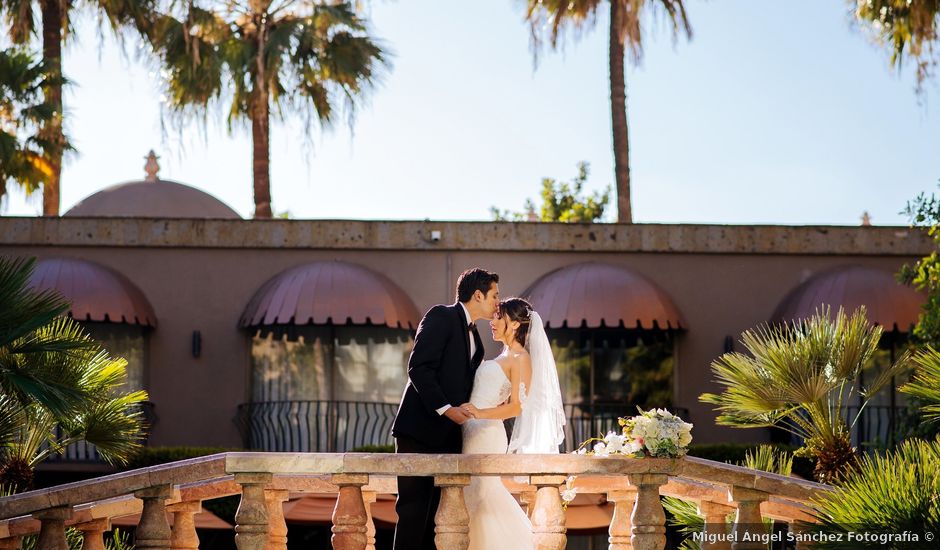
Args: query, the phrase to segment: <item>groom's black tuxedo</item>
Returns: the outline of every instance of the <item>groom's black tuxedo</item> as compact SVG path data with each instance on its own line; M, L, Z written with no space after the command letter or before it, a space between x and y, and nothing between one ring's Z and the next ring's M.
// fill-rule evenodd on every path
M408 382L394 423L392 432L396 439L396 453L460 453L462 445L460 426L436 411L446 405L459 406L469 401L475 372L482 360L484 350L477 330L469 331L467 317L461 304L457 303L449 306L437 305L429 310L419 324L408 366ZM440 490L433 485L433 478L423 477L399 476L396 509L399 520L395 531L394 550L434 550L434 517L440 498ZM475 343L475 353L471 359L469 352L471 334Z
M449 447L448 442L458 442L458 447L445 451L460 453L458 425L436 411L445 405L458 406L469 401L475 371L481 362L484 352L479 333L469 330L463 307L458 303L449 306L437 305L429 310L419 324L408 366L408 382L394 423L392 432L395 437L405 436L434 448ZM471 360L469 355L471 334L475 341L475 353Z

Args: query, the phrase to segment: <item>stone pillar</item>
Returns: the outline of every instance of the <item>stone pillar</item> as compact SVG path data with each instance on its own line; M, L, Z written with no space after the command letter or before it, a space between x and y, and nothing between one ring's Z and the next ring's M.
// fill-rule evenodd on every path
M194 516L202 510L201 501L188 501L171 504L167 506L167 510L173 514L174 521L171 531L171 550L194 550L199 548L199 541L196 529Z
M607 492L607 501L615 503L614 513L609 528L609 550L632 550L633 546L631 541L632 533L632 524L630 516L636 499L636 489L630 489L626 490L615 490Z
M82 545L81 550L105 550L103 534L111 529L110 518L101 518L87 522L74 525L74 528L82 533Z
M0 550L20 550L21 546L22 537L18 536L14 536L16 537L0 538Z
M628 474L629 483L637 488L637 495L631 518L632 522L632 543L634 550L663 550L666 541L665 530L665 513L660 500L659 488L668 482L668 476L661 474Z
M236 515L235 540L238 550L263 550L268 541L268 535L269 527L264 494L264 487L270 483L273 476L269 473L236 473L235 482L242 486L242 492L240 502Z
M794 520L789 522L788 526L792 534L800 534L807 533L811 525L803 521ZM810 550L813 546L810 540L801 539L797 541L795 546L796 550Z
M732 546L732 550L762 550L766 547L766 543L761 541L760 537L768 533L763 524L760 508L760 504L768 499L768 493L748 488L732 486L730 493L731 499L737 504L738 508L734 526L734 542ZM751 540L746 540L748 534Z
M134 495L143 501L143 508L138 526L135 535L135 549L140 550L164 550L170 548L171 531L166 514L166 499L171 496L171 486L167 484L136 491Z
M41 521L41 526L36 548L43 550L69 550L65 532L65 520L71 517L72 509L68 506L63 506L42 510L33 514L33 517Z
M470 482L470 475L441 475L434 478L435 484L441 488L441 500L435 516L435 539L436 548L450 550L466 550L469 546L469 517L464 498L464 489Z
M284 516L283 503L289 499L289 491L277 489L266 489L264 493L265 497L265 504L269 521L268 541L265 550L287 550L288 530Z
M526 513L530 518L534 510L534 506L536 494L536 490L533 488L530 490L526 490L520 493L520 499L521 503L525 505L526 509Z
M727 521L728 516L736 511L734 507L721 503L709 501L702 501L699 505L698 510L700 515L704 516L705 526L704 535L706 537L702 544L702 550L731 550L730 527Z
M363 491L363 500L367 518L366 529L366 550L375 550L375 542L376 530L371 510L371 505L377 501L377 494L373 491Z
M336 474L331 477L331 482L337 485L339 490L336 504L332 518L333 525L331 541L334 550L365 550L367 542L366 530L367 516L362 493L362 486L367 485L370 477L366 474Z
M563 550L566 546L566 519L559 488L567 480L566 476L530 476L530 483L537 488L534 506L531 516L534 539L535 550Z

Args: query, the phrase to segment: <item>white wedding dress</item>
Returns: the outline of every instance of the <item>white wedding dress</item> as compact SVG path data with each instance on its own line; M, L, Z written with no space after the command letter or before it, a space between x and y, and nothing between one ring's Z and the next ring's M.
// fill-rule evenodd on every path
M469 550L530 550L534 547L530 520L516 500L506 488L499 476L474 476L464 493L470 519L469 532ZM479 409L493 408L506 402L510 395L511 383L496 360L487 360L480 365L476 372L470 402ZM508 445L506 431L502 420L472 419L463 424L463 454L506 454ZM525 386L520 387L520 400L525 400Z

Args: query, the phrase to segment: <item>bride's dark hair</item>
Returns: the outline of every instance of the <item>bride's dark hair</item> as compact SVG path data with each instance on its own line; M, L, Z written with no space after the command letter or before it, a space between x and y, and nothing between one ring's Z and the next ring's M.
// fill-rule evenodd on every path
M503 300L498 305L498 316L505 317L509 320L521 323L513 338L524 347L527 342L532 306L525 299L513 297Z

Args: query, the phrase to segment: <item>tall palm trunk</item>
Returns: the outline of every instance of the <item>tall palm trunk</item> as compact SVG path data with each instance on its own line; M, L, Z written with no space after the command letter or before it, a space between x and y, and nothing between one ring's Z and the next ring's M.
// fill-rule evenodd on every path
M42 22L43 58L47 74L47 82L43 90L45 99L54 109L54 115L42 130L42 135L51 145L44 154L52 172L47 183L43 185L43 216L59 216L61 166L65 140L62 125L63 115L61 67L62 37L64 0L40 0Z
M610 21L609 54L610 91L616 187L617 191L618 223L632 223L632 214L630 190L629 146L627 112L626 107L624 41L621 31L623 27L624 7L621 0L611 0Z
M251 121L253 148L253 178L254 200L255 205L254 218L272 218L270 187L269 154L269 108L266 90L257 88L253 95L251 115Z
M253 149L253 184L255 208L254 218L272 218L270 187L269 149L269 122L270 118L265 59L266 25L261 7L255 5L256 23L258 31L257 42L257 52L255 58L256 68L254 89L252 93L251 118Z

